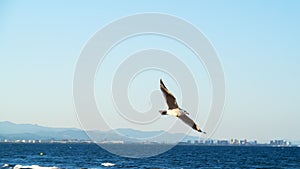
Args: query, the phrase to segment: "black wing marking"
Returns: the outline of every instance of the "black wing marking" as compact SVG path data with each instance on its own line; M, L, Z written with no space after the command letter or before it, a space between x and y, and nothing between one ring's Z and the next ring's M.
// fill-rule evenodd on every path
M178 116L179 120L180 119L189 126L193 128L193 129L198 131L199 132L203 132L205 135L206 133L202 131L198 125L189 117L185 114Z
M161 78L160 80L160 88L163 93L167 104L169 109L174 109L179 108L178 103L177 105L176 99L171 92L167 89L162 80Z

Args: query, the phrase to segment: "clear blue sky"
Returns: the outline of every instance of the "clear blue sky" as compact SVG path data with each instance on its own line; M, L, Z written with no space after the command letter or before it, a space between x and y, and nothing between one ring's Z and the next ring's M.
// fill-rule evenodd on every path
M95 32L112 21L133 14L147 12L162 12L183 18L194 25L206 35L216 49L222 63L226 77L226 104L223 118L214 138L243 138L265 140L282 138L292 140L300 140L299 130L300 108L300 77L300 56L299 52L300 36L300 14L299 10L300 2L296 1L195 1L186 2L176 1L93 1L86 3L75 1L7 1L0 1L0 75L1 79L0 100L0 121L6 120L18 123L30 123L56 127L79 127L73 103L72 90L73 74L76 62L84 45ZM176 87L172 89L176 93Z

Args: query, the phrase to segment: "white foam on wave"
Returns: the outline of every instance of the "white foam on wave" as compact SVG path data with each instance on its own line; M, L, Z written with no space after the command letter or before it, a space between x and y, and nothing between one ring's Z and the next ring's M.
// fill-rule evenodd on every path
M2 166L3 168L11 166L10 164L5 164Z
M113 163L105 162L100 164L103 166L108 167L115 166L115 164Z
M44 167L37 165L26 166L20 165L16 165L16 167L15 165L13 169L60 169L57 167Z

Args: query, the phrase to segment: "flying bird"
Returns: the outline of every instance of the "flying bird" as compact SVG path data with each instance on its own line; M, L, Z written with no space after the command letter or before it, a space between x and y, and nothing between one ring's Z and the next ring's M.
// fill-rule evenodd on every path
M161 115L169 115L177 117L189 126L193 128L193 129L203 133L206 134L206 132L202 131L198 125L188 116L190 114L185 110L180 108L177 103L176 99L172 93L167 89L162 80L161 78L160 80L160 88L164 96L166 102L168 106L168 110L160 110Z

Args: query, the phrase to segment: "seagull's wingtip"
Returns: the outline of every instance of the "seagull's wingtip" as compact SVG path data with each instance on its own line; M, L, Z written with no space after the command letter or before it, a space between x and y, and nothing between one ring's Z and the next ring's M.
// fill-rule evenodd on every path
M160 84L164 86L164 84L161 78L160 80Z

